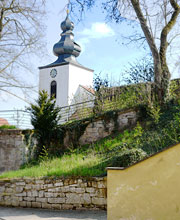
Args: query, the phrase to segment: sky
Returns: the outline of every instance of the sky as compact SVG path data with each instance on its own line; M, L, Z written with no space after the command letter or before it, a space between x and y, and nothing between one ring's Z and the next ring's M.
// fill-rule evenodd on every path
M83 65L94 70L96 75L100 73L103 78L108 77L109 80L113 82L123 82L123 71L129 64L141 59L149 53L148 47L139 47L135 44L131 44L127 45L127 42L123 36L127 36L134 32L131 26L124 23L116 24L112 22L106 22L105 15L101 11L100 7L96 7L83 15L83 19L78 23L76 15L70 15L71 20L75 23L74 33L76 42L82 47L82 51L77 60ZM56 58L53 54L52 49L54 44L59 41L61 32L60 25L66 16L66 8L65 10L66 0L48 0L46 8L47 10L47 14L45 18L41 18L45 21L46 29L44 33L44 39L47 44L47 57L38 60L34 60L33 65L35 77L32 81L38 87L38 67L54 62ZM0 110L20 109L24 109L28 104L12 96L5 95L1 101ZM38 95L36 95L31 98L36 99ZM178 77L177 72L173 77ZM137 25L135 28L141 30Z

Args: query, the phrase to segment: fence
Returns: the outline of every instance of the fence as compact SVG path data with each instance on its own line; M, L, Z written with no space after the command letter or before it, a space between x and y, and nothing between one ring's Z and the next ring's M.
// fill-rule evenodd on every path
M0 113L0 123L1 125L4 124L14 125L16 128L23 129L32 129L32 126L30 121L31 119L30 115L27 111L23 110L1 110Z
M60 124L75 120L79 120L85 118L111 110L122 109L130 107L134 107L136 105L144 103L147 97L147 95L145 99L145 93L139 94L141 93L138 94L137 90L132 90L130 94L129 91L122 90L123 88L120 89L123 91L117 91L113 93L115 94L99 97L97 99L80 103L75 104L67 106L61 107L60 116L61 114ZM18 128L25 129L31 129L32 127L31 122L31 118L30 113L24 110L3 110L5 111L0 111L0 121L6 119L10 125L14 125Z

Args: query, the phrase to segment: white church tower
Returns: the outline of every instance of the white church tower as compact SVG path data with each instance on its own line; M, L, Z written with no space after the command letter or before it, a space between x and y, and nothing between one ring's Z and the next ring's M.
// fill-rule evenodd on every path
M53 50L54 54L59 58L53 63L45 66L39 67L39 90L43 90L47 91L50 96L54 95L56 99L56 103L59 107L66 106L70 105L71 103L75 103L75 98L77 98L77 102L81 102L85 101L82 94L79 93L79 91L82 91L82 88L92 88L93 82L93 73L94 71L90 69L83 66L77 62L76 57L78 57L81 51L80 46L74 42L74 35L72 32L74 28L74 25L69 18L67 13L66 20L62 22L61 25L62 32L60 41L54 45ZM87 94L87 100L92 98L92 94Z

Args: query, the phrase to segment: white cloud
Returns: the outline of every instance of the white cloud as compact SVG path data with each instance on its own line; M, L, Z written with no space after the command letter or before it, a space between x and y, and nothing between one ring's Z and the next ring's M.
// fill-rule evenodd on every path
M93 22L90 28L85 28L81 33L80 31L79 36L81 36L81 38L79 38L78 42L82 48L82 52L83 51L85 50L85 46L89 43L90 43L90 39L98 39L110 37L114 36L115 34L114 30L109 26L105 23L95 22L94 24Z
M80 34L89 38L100 39L100 38L111 37L115 35L115 33L113 29L105 23L104 23L97 22L93 23L89 29L87 28L84 29Z

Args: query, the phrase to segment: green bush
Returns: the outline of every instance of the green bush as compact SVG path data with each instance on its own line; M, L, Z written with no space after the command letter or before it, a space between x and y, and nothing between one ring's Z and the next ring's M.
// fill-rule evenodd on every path
M2 125L1 127L0 125L0 130L7 129L16 129L16 126L12 125Z
M35 156L37 159L42 152L43 154L43 146L46 146L46 150L53 151L53 147L57 145L59 140L59 136L61 132L61 126L59 125L59 121L61 117L60 114L60 108L55 106L56 101L54 97L49 97L47 93L48 92L43 91L39 93L39 97L36 101L36 104L31 104L31 108L27 108L31 115L31 122L34 128L34 132L38 142L35 152Z
M141 160L142 160L147 157L147 156L146 152L141 149L135 148L131 149L126 149L118 154L119 155L114 156L111 160L111 166L116 167L127 167Z

